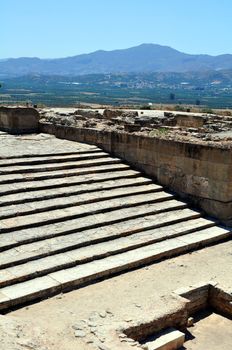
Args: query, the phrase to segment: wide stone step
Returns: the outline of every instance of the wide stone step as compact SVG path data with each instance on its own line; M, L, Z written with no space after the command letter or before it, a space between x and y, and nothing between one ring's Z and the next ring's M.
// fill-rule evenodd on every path
M107 190L98 190L89 193L87 192L77 195L72 195L53 198L49 199L45 199L41 198L36 200L36 201L19 204L6 205L1 207L0 219L13 217L16 216L23 216L35 213L46 213L43 215L47 216L46 212L57 209L65 209L70 207L79 206L89 203L105 201L109 201L115 198L121 198L126 197L132 195L136 196L142 194L147 195L161 190L160 186L153 184L147 184L149 185L137 186L133 186L125 188L119 188ZM165 198L166 194L165 192L161 192Z
M200 218L200 214L189 209L183 209L181 210L174 210L171 212L162 213L158 214L130 220L124 222L120 222L103 227L102 226L93 229L80 231L68 235L56 237L33 243L19 246L5 251L0 254L0 268L9 266L46 256L80 247L94 244L98 241L113 240L118 248L118 241L114 240L116 238L133 235L138 232L143 232L139 234L145 238L144 244L150 240L159 240L166 236L171 229L175 236L175 225L173 229L169 227L167 228L167 232L160 230L147 234L145 231L159 227L167 226L173 225L180 222L177 226L177 231L184 228L185 232L193 229L193 224L198 228L202 226L211 226L216 224L209 220L204 219L194 220L194 223L184 222L188 220ZM132 238L128 238L128 242L130 242ZM90 249L95 249L92 245ZM149 237L153 234L153 238Z
M30 153L20 154L9 156L9 155L5 157L1 156L0 155L0 160L15 160L24 158L28 158L32 159L35 158L50 157L65 156L83 154L93 152L98 152L103 150L93 145L88 145L88 147L86 147L87 145L85 144L85 148L84 149L80 149L73 151L62 152L58 152L50 153L52 152L44 153L39 154L41 153L36 154Z
M34 180L24 182L20 182L5 184L0 184L0 191L1 195L0 199L5 195L23 192L28 191L34 191L48 189L52 188L67 187L75 185L84 185L95 183L103 182L107 180L109 181L120 180L125 179L125 180L134 178L139 177L141 178L141 173L131 170L125 170L123 171L115 171L103 173L94 173L83 175L71 176L58 178L33 181Z
M214 243L223 239L230 237L231 233L229 230L215 226L210 228L202 230L179 237L168 239L164 241L148 245L108 257L90 262L70 268L60 270L38 278L4 287L0 289L0 310L7 309L14 306L18 306L24 303L38 299L45 298L53 294L83 286L83 285L97 280L101 278L105 278L121 272L142 266L159 260L165 258L177 255L199 247Z
M144 204L137 203L137 205L130 206L118 209L109 208L111 210L98 213L91 213L91 208L88 209L88 205L82 206L84 212L86 212L86 215L78 218L71 219L63 218L63 220L57 223L47 224L40 226L39 225L23 229L15 230L5 233L1 235L0 246L1 251L24 244L43 240L49 238L63 236L61 240L64 240L64 235L68 235L72 233L79 232L89 229L94 229L98 228L100 232L104 232L95 237L94 243L96 243L106 239L104 227L106 226L110 226L116 223L120 223L125 228L129 224L126 222L139 218L144 222L144 228L150 215L161 213L167 213L173 210L179 210L187 207L186 203L172 199L161 202L142 203ZM129 223L131 231L136 232L137 228L136 226L132 228Z
M1 167L0 170L0 175L10 174L31 173L42 172L66 169L83 168L92 166L97 165L116 164L121 163L121 160L117 158L110 158L108 154L104 155L99 158L95 155L96 159L75 161L55 163L56 164L43 164L27 166L19 166Z
M48 163L52 163L61 162L81 160L88 159L93 159L104 156L108 156L110 155L106 153L99 149L98 150L86 151L77 153L73 153L64 155L53 155L55 154L47 155L42 157L40 156L28 157L9 159L1 159L0 157L0 168L2 167L11 166L15 166L34 165Z
M0 206L12 205L18 203L27 203L35 201L44 200L53 198L57 198L85 193L90 193L98 190L101 197L101 191L104 190L116 189L120 189L124 188L125 191L130 190L130 186L134 186L136 185L139 190L139 186L143 186L147 184L151 184L152 180L140 177L136 178L128 179L123 179L100 182L95 182L86 184L82 184L71 186L56 187L51 189L50 188L43 190L31 191L26 191L12 194L4 195L0 195ZM153 187L161 190L163 188L158 185L152 185Z
M95 165L86 168L72 169L64 169L63 171L57 170L59 171L51 171L39 173L35 173L31 174L30 173L20 174L16 174L0 175L0 184L14 184L18 182L33 181L39 181L47 179L64 178L71 176L87 175L90 174L110 172L117 171L127 171L131 168L128 165L120 163L113 164Z
M127 251L151 244L183 235L210 227L215 224L207 220L201 221L201 219L193 219L189 216L190 221L182 222L175 224L166 226L161 229L154 229L143 231L124 237L97 244L85 246L77 249L74 246L69 250L62 247L61 252L57 250L52 252L52 246L50 253L47 249L43 256L41 251L38 252L42 255L34 256L31 254L35 253L35 250L30 251L31 247L23 247L25 251L21 251L21 261L20 258L20 254L16 257L17 252L4 252L9 254L4 256L0 263L1 264L0 275L0 287L8 285L28 279L66 268L86 263L91 261Z
M13 217L0 220L0 232L6 232L10 230L35 226L37 227L49 223L54 223L73 218L77 218L92 213L98 213L106 211L110 209L119 209L124 207L133 206L144 203L144 204L148 203L164 201L173 198L173 195L163 191L157 192L153 190L146 189L145 191L135 193L132 190L132 195L125 194L124 196L117 194L112 199L112 194L101 199L92 197L92 200L85 198L81 195L84 200L81 205L80 198L76 206L74 201L72 207L69 203L69 206L62 204L59 209L50 209L44 208L45 203L37 202L41 204L41 212L38 212L38 208L35 207L35 213L24 215L16 216L17 212L14 208L9 214L6 210L5 215L9 215ZM6 208L10 211L10 207L4 207L0 209ZM4 212L2 210L0 215L4 216ZM32 207L28 210L31 211Z

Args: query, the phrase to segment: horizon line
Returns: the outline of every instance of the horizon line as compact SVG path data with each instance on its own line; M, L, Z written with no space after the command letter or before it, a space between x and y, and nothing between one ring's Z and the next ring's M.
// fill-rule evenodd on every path
M192 54L184 52L174 48L171 46L167 45L163 45L155 43L143 43L137 45L125 48L113 49L112 50L98 49L97 50L78 54L70 55L59 57L50 57L28 56L20 56L16 57L0 58L0 62L5 61L17 59L26 59L26 58L30 59L47 60L51 60L71 58L77 56L94 54L94 53L102 51L103 52L110 52L127 50L147 45L153 46L157 46L169 48L176 51L180 52L180 53L192 56L208 56L215 57L227 55L232 55L232 53L226 53L218 54L214 55L206 53L202 53L196 54L192 53Z

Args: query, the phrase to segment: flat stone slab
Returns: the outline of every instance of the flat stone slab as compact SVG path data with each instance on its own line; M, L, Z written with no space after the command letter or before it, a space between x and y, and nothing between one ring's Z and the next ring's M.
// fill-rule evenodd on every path
M37 180L38 181L50 179L66 178L67 177L74 176L89 175L99 173L99 174L108 172L117 171L121 170L121 171L125 170L126 171L130 169L128 165L123 164L117 163L93 166L93 164L87 168L67 169L52 171L47 171L39 173L12 174L2 175L1 173L0 180L0 184L5 184L21 182L33 181Z
M39 226L16 230L13 229L11 232L4 233L1 237L0 244L0 249L6 249L16 245L37 241L45 240L50 237L54 237L63 236L62 240L66 239L70 234L93 228L96 229L101 227L104 232L105 225L111 225L118 222L123 225L121 218L124 217L124 225L127 225L127 221L137 218L143 218L147 216L173 210L186 208L186 204L172 199L164 202L148 203L141 202L142 204L138 203L138 205L134 206L111 210L103 213L92 213L89 211L86 216L75 219L64 218L62 222L47 224Z
M87 243L90 245L75 249L76 242L69 242L65 245L62 241L58 241L54 248L57 249L58 255L53 249L52 253L52 246L48 242L44 242L44 250L38 247L37 256L36 255L36 247L32 247L29 243L28 247L22 247L22 251L12 250L11 254L7 251L5 257L3 252L2 254L1 264L9 264L13 266L0 271L0 286L5 285L11 281L24 280L35 275L42 274L76 265L82 264L93 260L106 257L109 255L116 254L158 242L162 241L164 239L169 239L183 235L188 234L191 229L186 227L184 232L183 222L179 229L179 232L175 231L167 232L168 228L172 229L172 225L165 227L165 230L160 230L156 229L143 232L136 233L129 236L111 240L101 243L96 244ZM202 230L197 232L199 232L203 235L208 233L210 229L205 229L204 225L200 226L196 221L196 226L195 230ZM88 231L85 231L86 235L90 235Z
M119 167L119 171L115 170L115 171L109 169L102 173L96 173L98 172L88 174L80 175L65 176L60 178L45 179L40 181L33 180L25 182L18 182L12 183L0 184L0 192L3 196L7 194L21 193L27 191L26 193L37 190L56 188L63 187L68 188L69 186L76 185L98 184L107 180L110 181L114 181L122 179L128 180L130 179L134 179L137 177L142 178L138 172L130 170L126 170L122 171ZM148 179L145 180L148 181Z
M158 338L154 340L146 343L147 349L150 350L176 350L182 347L184 343L185 339L185 334L173 328L169 328L161 333Z
M63 236L56 237L29 244L23 245L16 248L6 250L0 254L0 266L8 264L8 265L18 263L31 258L44 256L61 251L65 251L88 245L90 248L85 247L74 251L75 255L90 256L96 254L100 254L104 252L104 244L107 249L120 250L127 247L144 243L162 240L162 238L170 238L171 236L180 235L193 230L193 224L198 231L202 227L208 226L213 224L208 220L199 218L199 213L195 213L188 209L181 210L174 210L170 213L164 213L148 216L138 218L105 226L103 221L102 226L89 230L79 231ZM100 247L96 244L93 247L91 244L96 243L97 239L100 241L112 239L108 243L100 243ZM165 229L162 230L162 225L165 225ZM179 221L181 223L174 224ZM82 249L85 252L82 254ZM160 228L155 229L156 226Z
M0 158L18 158L22 157L47 155L48 156L60 154L64 154L83 151L96 149L100 149L95 146L82 143L74 142L65 140L57 139L54 136L46 134L34 134L16 137L15 135L4 134L5 136L1 138Z
M20 209L21 208L15 206L7 208L7 210L1 210L2 217L7 216L11 217L0 220L0 230L10 230L22 228L27 226L40 225L48 223L55 223L70 218L81 217L79 216L87 215L92 212L102 212L110 209L119 208L150 202L157 202L167 200L173 198L173 195L163 192L159 192L151 193L148 189L148 193L125 195L123 198L118 195L114 196L117 198L112 198L112 196L105 196L105 200L101 197L99 201L95 202L93 197L89 197L89 200L85 197L84 203L80 201L75 197L72 203L70 197L65 206L64 204L65 198L63 198L63 202L60 204L61 208L54 209L59 206L55 202L47 211L45 208L46 203L40 203L41 213L32 208L31 204L25 204L22 211L25 215L16 216ZM126 194L124 190L122 194ZM29 214L34 211L36 213Z

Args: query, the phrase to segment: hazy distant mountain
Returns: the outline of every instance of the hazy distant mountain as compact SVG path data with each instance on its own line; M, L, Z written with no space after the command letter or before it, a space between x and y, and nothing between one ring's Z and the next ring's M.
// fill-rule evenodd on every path
M84 54L71 57L55 59L23 58L0 60L0 76L18 76L30 74L67 75L77 75L101 73L118 73L122 72L126 73L135 72L177 72L200 71L211 70L232 69L232 55L226 54L217 56L203 55L192 55L183 53L169 47L152 44L143 44L139 46L121 50L107 51L100 50L89 54Z

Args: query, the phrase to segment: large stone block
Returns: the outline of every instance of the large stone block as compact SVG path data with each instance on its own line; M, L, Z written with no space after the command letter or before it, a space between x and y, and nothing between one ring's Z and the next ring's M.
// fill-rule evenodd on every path
M147 347L148 350L176 350L182 347L184 343L185 339L185 334L173 328L170 328L162 332L155 340L146 343Z
M190 128L188 127L198 128L203 127L204 123L204 117L196 115L180 114L175 115L176 123L178 126L185 127Z
M23 107L0 107L0 130L10 132L8 133L17 134L37 132L38 132L39 124L39 114L37 110L33 108Z

